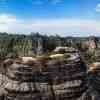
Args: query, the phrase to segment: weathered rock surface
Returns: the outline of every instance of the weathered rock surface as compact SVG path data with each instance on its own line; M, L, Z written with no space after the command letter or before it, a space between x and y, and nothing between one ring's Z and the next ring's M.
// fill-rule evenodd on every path
M66 57L67 53L65 53L65 57L63 61L62 58L58 60L54 58L55 59L48 60L45 64L41 64L41 62L40 62L37 64L31 65L24 63L18 63L15 61L14 61L7 67L7 72L5 76L6 77L5 84L3 84L3 88L6 100L99 100L99 83L99 73L93 74L93 73L88 75L86 72L86 68L80 57L77 52L73 52L75 53L69 53L67 54L71 56L67 56L67 59ZM0 99L0 100L4 100L5 99Z

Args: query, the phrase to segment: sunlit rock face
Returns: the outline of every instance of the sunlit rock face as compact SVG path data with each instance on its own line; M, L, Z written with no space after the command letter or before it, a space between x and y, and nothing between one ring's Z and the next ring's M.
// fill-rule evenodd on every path
M6 76L0 73L0 100L4 100L6 98L4 97L5 91L4 87L6 83Z
M6 84L4 85L4 89L6 93L6 100L76 100L86 91L87 87L86 69L84 64L81 59L80 56L77 51L73 52L67 52L67 50L64 54L50 55L48 60L44 61L43 59L41 60L36 58L35 60L29 57L30 60L28 60L28 58L23 61L21 58L20 61L13 60L13 62L9 63L8 67L6 64L6 71L7 69L6 76ZM7 63L10 61L6 62ZM31 63L30 61L31 59Z
M8 66L6 75L7 79L8 77L7 82L4 88L6 92L7 96L6 97L7 100L33 100L37 98L38 96L38 94L34 92L35 90L34 85L35 87L33 80L33 75L35 71L33 72L32 68L33 67L25 64L19 63L21 64L13 62L10 66Z

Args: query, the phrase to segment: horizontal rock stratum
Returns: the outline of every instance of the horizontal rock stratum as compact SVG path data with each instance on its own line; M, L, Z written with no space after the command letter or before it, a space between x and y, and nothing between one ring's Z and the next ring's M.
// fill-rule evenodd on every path
M4 62L4 66L6 70L6 74L4 75L1 74L1 78L0 76L1 81L0 82L2 90L1 98L3 94L5 99L0 99L1 100L93 100L90 91L91 90L88 86L88 77L85 64L83 62L77 50L70 48L62 48L65 49L69 49L62 52L64 53L59 52L61 49L56 49L54 53L47 56L42 55L44 56L32 57L22 57L14 59L6 59ZM100 99L96 99L94 100L98 100ZM3 85L2 83L3 81Z

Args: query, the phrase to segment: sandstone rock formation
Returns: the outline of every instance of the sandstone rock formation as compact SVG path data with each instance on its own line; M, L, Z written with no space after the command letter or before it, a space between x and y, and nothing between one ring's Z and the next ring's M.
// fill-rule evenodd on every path
M63 56L56 56L56 59L55 56L50 55L49 58L44 61L46 59L39 60L41 59L35 58L38 60L33 61L33 63L30 64L30 60L29 59L29 63L27 59L26 63L21 60L21 62L17 60L12 60L14 61L7 66L6 64L6 66L7 72L5 76L6 78L6 83L4 86L5 96L6 100L77 100L84 94L87 89L87 81L86 68L80 57L80 56L76 50L73 52L69 51L64 53ZM10 61L6 62L7 63ZM32 62L32 58L31 61Z

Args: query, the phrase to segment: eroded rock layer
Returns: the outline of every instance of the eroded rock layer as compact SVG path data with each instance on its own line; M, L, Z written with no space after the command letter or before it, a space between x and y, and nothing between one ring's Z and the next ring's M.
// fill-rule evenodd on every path
M86 69L84 64L81 59L79 54L75 51L76 52L67 52L63 54L59 54L50 56L51 58L45 61L39 59L33 63L29 64L28 61L26 64L25 62L23 63L16 62L15 60L11 61L11 63L7 66L6 67L7 71L6 76L6 85L5 83L4 88L6 95L6 100L76 100L86 91L87 87Z

